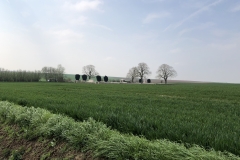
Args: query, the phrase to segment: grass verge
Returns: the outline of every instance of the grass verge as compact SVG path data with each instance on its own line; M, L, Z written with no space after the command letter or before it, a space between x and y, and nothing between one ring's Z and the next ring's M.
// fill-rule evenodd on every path
M127 159L134 160L138 159L145 160L179 160L183 159L206 160L224 160L229 159L236 160L240 160L239 157L227 152L216 151L212 149L207 151L201 147L196 145L191 145L191 147L187 148L182 144L171 142L165 139L157 140L148 140L142 137L134 136L130 134L122 134L115 130L112 130L105 125L90 118L86 121L78 122L66 116L58 114L54 114L49 111L43 109L31 107L24 107L4 101L0 101L0 119L1 123L10 124L17 124L22 130L24 138L33 139L40 137L53 138L66 141L72 146L85 152L90 152L96 157L102 157L108 159Z

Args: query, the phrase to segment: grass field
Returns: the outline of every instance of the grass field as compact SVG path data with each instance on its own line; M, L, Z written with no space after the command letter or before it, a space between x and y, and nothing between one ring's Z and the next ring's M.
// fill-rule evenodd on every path
M183 142L187 145L196 144L209 148L222 151L226 150L235 154L240 155L240 97L240 85L232 84L184 84L162 85L119 84L102 84L98 85L94 84L80 83L76 84L70 83L0 83L0 100L8 100L23 105L39 107L47 109L57 113L62 113L70 116L79 121L85 120L92 116L96 120L101 121L115 129L125 133L131 133L135 135L142 135L149 139L161 139L165 138L172 141Z

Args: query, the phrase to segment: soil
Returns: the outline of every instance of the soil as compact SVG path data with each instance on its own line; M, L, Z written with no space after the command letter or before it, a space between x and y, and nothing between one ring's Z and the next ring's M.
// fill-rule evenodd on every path
M19 134L19 128L16 126L12 126L0 125L0 159L3 160L13 159L16 160L47 160L51 159L60 160L62 159L67 160L90 160L94 159L91 154L92 153L83 153L72 148L65 142L59 141L54 141L54 139L46 139L40 138L33 140L27 140L23 138L24 137ZM99 158L95 158L96 160L100 160Z

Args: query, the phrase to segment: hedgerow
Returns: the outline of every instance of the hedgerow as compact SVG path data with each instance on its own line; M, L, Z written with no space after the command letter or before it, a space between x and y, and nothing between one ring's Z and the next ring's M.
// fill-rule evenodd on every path
M212 149L208 151L197 145L193 145L189 148L186 148L183 144L172 142L166 139L152 140L148 140L143 137L140 137L129 134L122 134L115 130L112 130L104 124L96 121L91 118L82 122L77 122L73 119L64 115L58 114L54 114L49 111L43 109L31 107L24 107L5 101L0 101L0 119L1 123L12 124L18 124L23 130L23 134L25 134L27 138L36 138L42 136L42 137L60 139L66 141L73 146L84 151L91 151L95 157L104 157L110 159L149 160L179 160L183 159L206 160L224 160L228 159L235 160L240 160L240 157L239 157L227 152L223 152L215 151Z

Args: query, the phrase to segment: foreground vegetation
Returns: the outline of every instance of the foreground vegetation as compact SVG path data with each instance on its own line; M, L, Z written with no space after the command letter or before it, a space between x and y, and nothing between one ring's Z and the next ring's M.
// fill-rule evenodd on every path
M152 140L165 138L175 142L182 143L187 147L191 147L194 143L209 149L214 148L215 150L228 151L235 154L240 155L240 102L239 98L240 92L240 85L228 84L187 84L165 85L143 85L137 84L133 85L125 84L103 84L99 85L83 83L78 84L66 83L0 83L0 99L17 103L24 106L34 106L44 108L50 110L55 113L65 114L79 121L87 120L90 116L99 121L123 133L128 133L136 135L142 135L148 139Z
M92 160L92 155L91 155L87 153L85 154L78 150L77 150L69 145L69 144L62 140L58 140L53 138L47 138L41 137L34 139L29 140L24 137L25 136L22 128L15 124L14 125L10 125L6 123L0 123L0 143L1 141L0 150L0 159L3 160L48 160L52 159L59 160Z
M127 159L158 160L160 159L169 160L192 159L219 160L229 159L236 160L240 158L229 153L217 152L213 150L207 151L196 145L188 148L181 144L171 142L167 140L157 140L149 141L144 138L126 134L121 134L117 131L111 130L105 125L103 123L97 122L90 118L86 121L80 122L75 122L73 119L63 115L55 114L43 109L31 107L23 107L7 102L0 102L0 122L7 124L17 124L21 129L23 136L28 139L35 139L39 137L51 138L64 140L66 141L76 148L85 151L91 151L95 157L101 157L111 159ZM54 140L50 145L54 145Z

